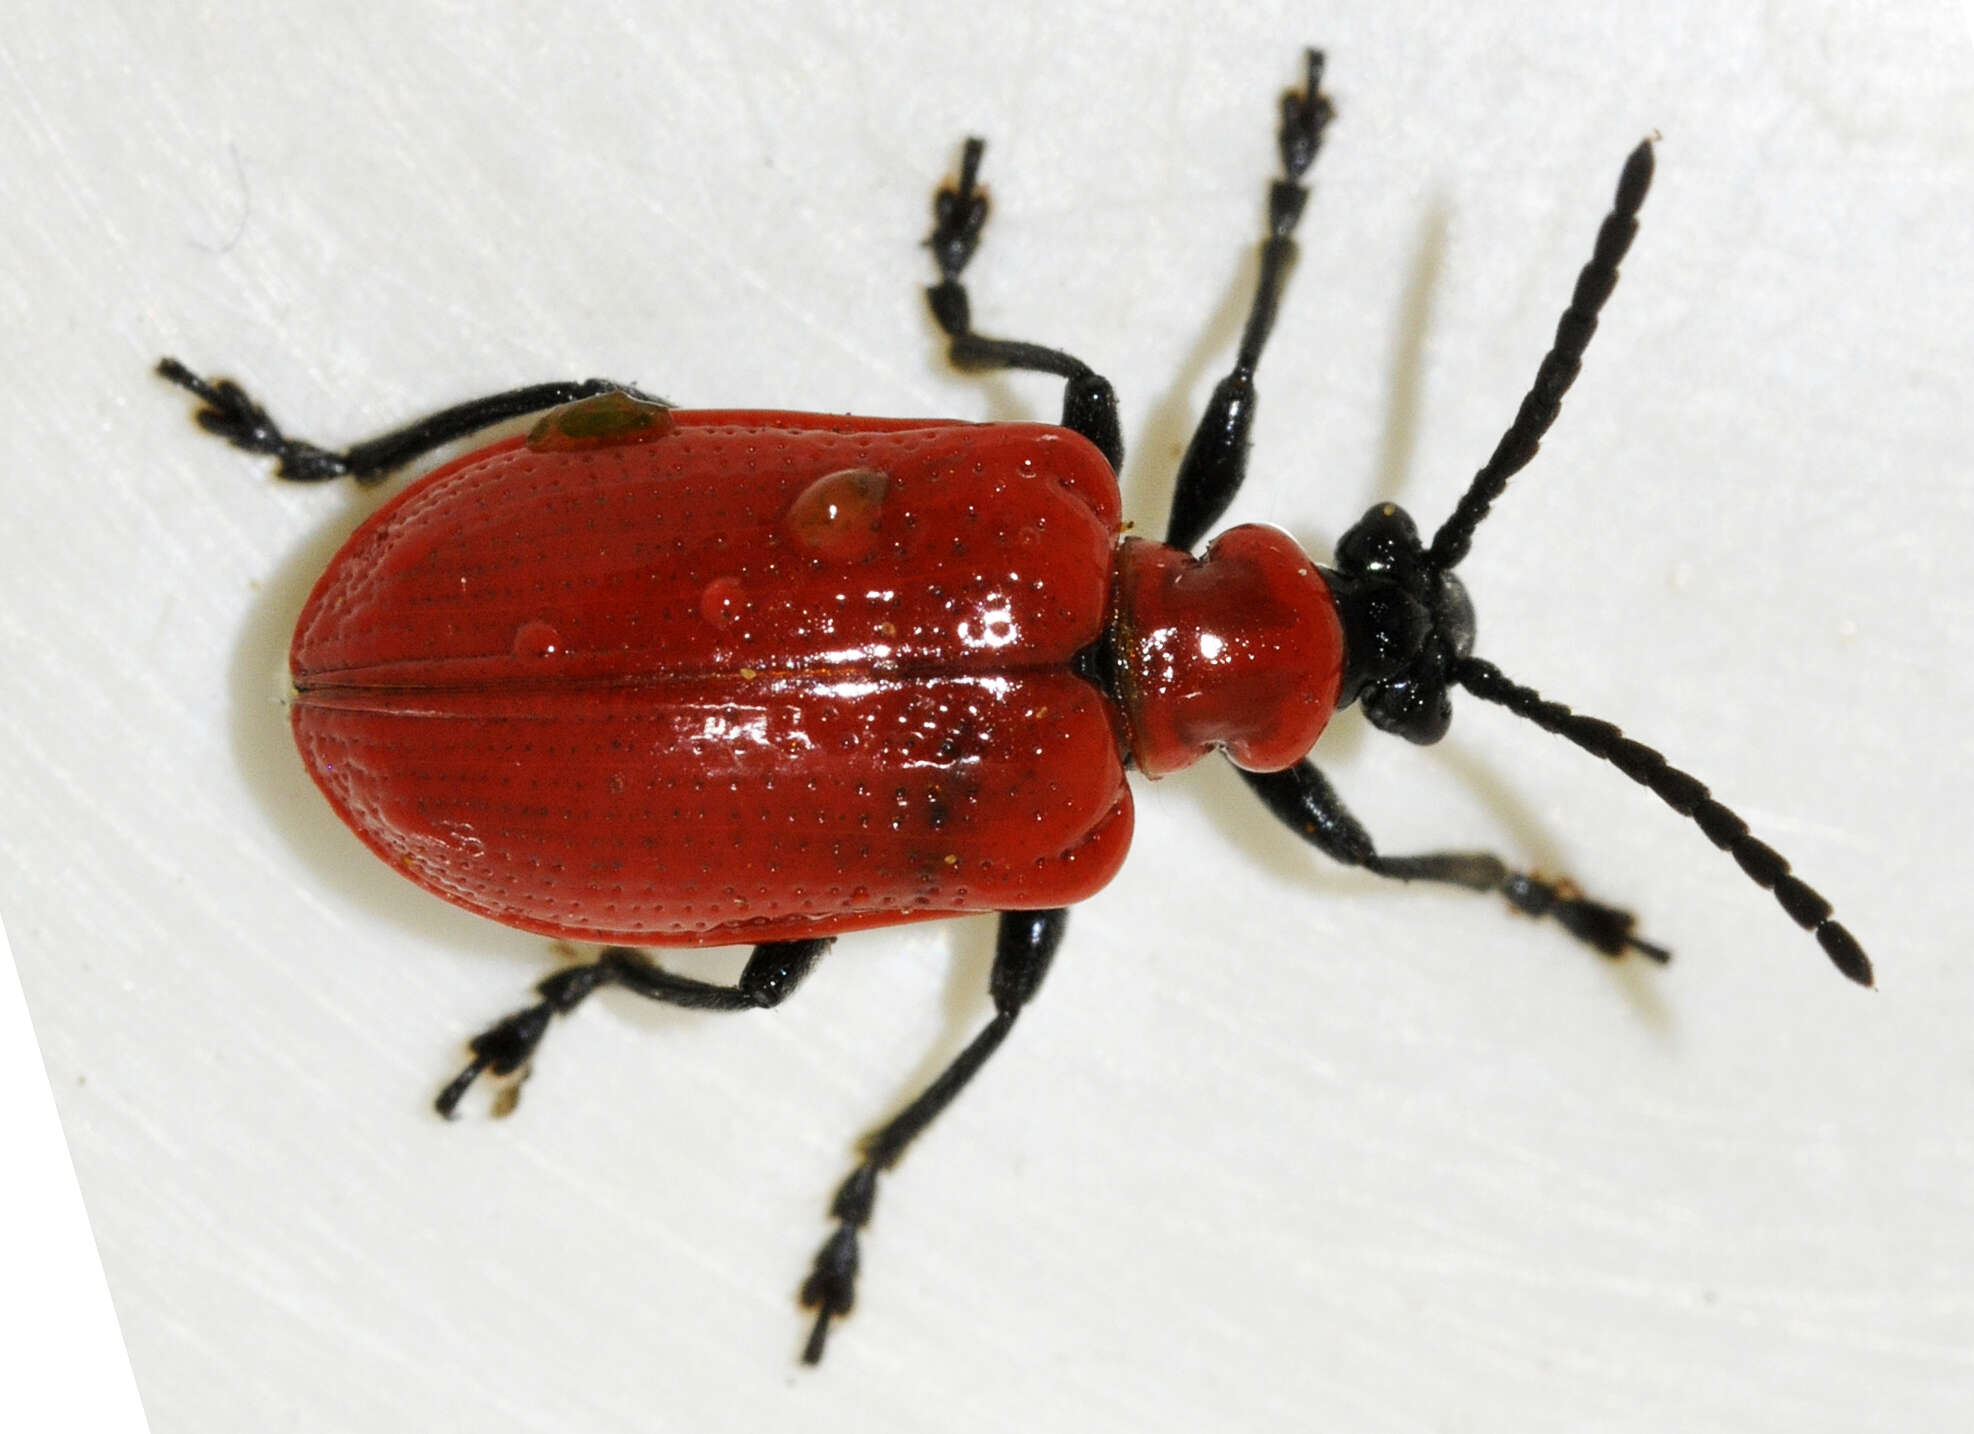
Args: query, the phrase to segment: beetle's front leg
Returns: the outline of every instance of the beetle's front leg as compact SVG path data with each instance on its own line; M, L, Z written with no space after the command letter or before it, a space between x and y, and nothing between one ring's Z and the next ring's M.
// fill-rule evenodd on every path
M727 1011L766 1009L779 1004L793 991L831 944L833 937L757 944L736 985L725 986L670 974L634 948L607 947L595 961L561 970L537 986L541 1000L502 1019L467 1043L473 1058L435 1100L435 1109L449 1120L466 1091L484 1073L507 1078L526 1068L554 1016L567 1014L598 989L613 985L657 1001L695 1009Z
M1165 542L1188 551L1195 547L1231 503L1245 479L1256 395L1253 375L1274 324L1280 298L1298 251L1293 236L1310 194L1303 181L1320 148L1334 109L1321 87L1325 56L1314 49L1305 52L1303 87L1282 96L1278 146L1284 176L1270 184L1267 235L1260 249L1259 273L1235 364L1217 386L1188 446L1176 480Z
M840 1225L818 1253L800 1296L803 1305L818 1311L802 1360L815 1365L822 1357L831 1320L851 1312L860 1258L859 1233L872 1216L878 1176L893 1166L915 1138L939 1116L1005 1040L1018 1015L1039 986L1067 927L1067 909L1002 913L989 988L996 1012L989 1023L935 1080L899 1114L861 1142L862 1161L835 1193L830 1212Z
M1369 834L1314 765L1305 760L1286 770L1264 774L1236 769L1273 815L1306 841L1339 862L1397 880L1437 882L1504 896L1515 909L1534 917L1552 917L1580 941L1613 958L1632 950L1662 963L1669 959L1669 952L1634 935L1635 918L1630 912L1590 900L1567 881L1552 881L1514 870L1499 858L1486 852L1440 852L1391 857L1378 852Z
M337 451L287 437L259 404L231 379L204 379L175 358L166 357L155 366L158 375L199 397L204 403L193 415L202 428L239 448L275 458L277 477L295 482L316 482L347 476L364 483L373 482L432 450L509 420L600 394L621 393L640 402L664 406L664 401L642 393L633 386L602 379L545 383L499 393L459 404L371 440Z

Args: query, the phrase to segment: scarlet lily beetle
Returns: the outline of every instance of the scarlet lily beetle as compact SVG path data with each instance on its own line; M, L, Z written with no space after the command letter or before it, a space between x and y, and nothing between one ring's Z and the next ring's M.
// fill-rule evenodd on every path
M1285 95L1256 289L1233 367L1217 386L1181 464L1164 543L1121 535L1118 410L1111 383L1065 351L977 334L962 280L988 216L977 137L934 202L932 314L961 370L1036 370L1065 380L1060 426L678 409L626 385L597 380L539 385L472 401L340 452L287 438L241 388L164 359L158 373L202 399L198 423L296 481L372 480L487 426L548 409L530 433L471 452L412 485L363 524L329 565L302 611L291 650L293 732L312 777L369 847L432 893L514 928L606 946L539 984L539 1000L484 1030L436 1107L448 1117L479 1076L522 1073L551 1022L606 985L686 1007L741 1011L778 1005L840 933L971 912L1000 912L989 1024L914 1101L864 1141L800 1299L816 1313L803 1358L819 1361L832 1321L848 1312L878 1180L1000 1047L1062 942L1068 906L1102 888L1122 862L1133 826L1128 767L1156 779L1222 749L1269 811L1324 855L1386 877L1493 891L1608 956L1668 954L1635 934L1633 915L1480 852L1385 855L1306 756L1335 709L1359 701L1372 725L1424 745L1446 733L1453 688L1506 708L1608 762L1691 820L1814 937L1841 973L1869 986L1871 963L1825 902L1698 781L1617 729L1536 694L1473 653L1474 615L1457 572L1480 523L1556 418L1633 237L1654 167L1651 140L1632 152L1558 330L1514 421L1431 542L1391 503L1367 511L1321 568L1277 529L1246 524L1192 552L1238 491L1246 472L1257 368L1293 261L1307 175L1333 114L1313 50L1299 89ZM634 947L745 944L754 951L733 987L675 976Z

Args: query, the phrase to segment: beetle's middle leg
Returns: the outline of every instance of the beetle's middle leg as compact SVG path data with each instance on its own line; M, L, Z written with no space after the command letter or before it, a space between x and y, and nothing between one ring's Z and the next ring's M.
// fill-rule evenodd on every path
M861 1142L862 1161L835 1193L830 1212L840 1225L817 1254L812 1271L801 1289L801 1302L818 1313L803 1355L806 1364L820 1363L831 1320L851 1311L855 1283L860 1261L859 1232L872 1216L878 1176L897 1162L914 1139L940 1115L1004 1041L1021 1010L1039 986L1067 927L1066 908L1002 913L990 986L995 1016L941 1074L900 1113Z
M155 366L157 374L203 400L194 417L202 428L239 448L276 459L276 476L288 481L317 482L348 476L361 483L374 482L433 450L509 420L606 393L622 393L639 402L664 406L664 402L623 383L602 379L543 383L499 393L459 404L344 450L332 450L286 436L260 405L231 379L204 379L175 358L166 357Z
M1238 772L1274 816L1314 847L1339 862L1397 880L1438 882L1481 892L1498 892L1516 909L1530 916L1553 918L1579 940L1612 958L1633 950L1662 964L1669 959L1669 952L1634 935L1633 913L1587 898L1568 881L1552 881L1514 870L1494 854L1483 852L1441 852L1396 856L1379 853L1370 835L1318 769L1306 759L1285 770L1267 773Z
M483 1072L506 1078L527 1066L554 1016L567 1014L602 986L616 986L657 1001L695 1009L730 1011L765 1009L778 1005L796 988L833 941L833 937L757 944L737 983L729 987L668 973L639 951L626 947L607 947L596 961L563 969L537 985L541 1000L502 1019L468 1042L473 1059L435 1100L435 1109L449 1119L470 1086Z
M926 290L932 315L949 338L948 359L962 371L1017 369L1054 374L1066 380L1061 425L1088 438L1104 455L1114 472L1121 468L1123 449L1116 396L1111 382L1069 353L1036 344L981 336L972 329L968 294L960 279L976 248L989 211L988 198L976 185L985 141L972 136L965 141L957 186L941 186L934 199L935 227L926 242L938 264L942 281Z

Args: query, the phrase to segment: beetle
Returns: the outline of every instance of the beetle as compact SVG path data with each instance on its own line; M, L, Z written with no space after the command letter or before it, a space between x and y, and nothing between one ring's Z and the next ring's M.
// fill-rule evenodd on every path
M939 1076L862 1144L800 1298L815 1314L802 1358L819 1362L833 1321L848 1313L878 1181L1001 1046L1063 941L1067 909L1113 877L1132 834L1129 769L1157 779L1221 750L1272 814L1324 855L1385 877L1491 891L1606 955L1669 959L1624 910L1480 852L1383 853L1307 755L1335 710L1359 702L1373 726L1422 745L1445 735L1454 689L1510 710L1613 765L1693 822L1810 933L1844 976L1870 986L1871 962L1828 904L1697 780L1614 727L1541 696L1474 654L1475 615L1457 570L1489 509L1556 419L1636 230L1655 164L1650 138L1635 148L1531 388L1497 447L1429 542L1397 505L1372 506L1321 567L1278 529L1243 524L1195 551L1243 483L1256 401L1255 376L1294 258L1308 175L1334 114L1315 50L1280 107L1279 158L1245 331L1181 461L1163 542L1125 535L1116 479L1123 451L1112 384L1067 351L978 334L963 279L989 215L976 137L935 199L929 308L960 370L1039 370L1065 382L1059 425L860 418L755 410L688 410L609 380L543 384L481 398L338 452L287 437L240 387L164 358L156 371L201 399L197 422L295 481L375 481L445 444L539 411L532 430L464 455L411 485L364 523L330 563L300 613L291 651L293 733L310 773L339 815L379 855L433 894L515 928L604 946L539 983L536 1000L473 1038L470 1061L435 1101L448 1118L478 1078L524 1075L549 1024L604 986L708 1011L763 1009L784 1001L841 933L972 912L1000 913L988 1023ZM733 986L673 975L642 948L751 944Z

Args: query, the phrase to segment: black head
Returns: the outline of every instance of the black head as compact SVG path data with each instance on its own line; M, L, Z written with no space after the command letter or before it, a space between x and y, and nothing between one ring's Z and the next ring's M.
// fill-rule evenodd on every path
M1452 711L1449 693L1457 662L1471 653L1475 635L1474 611L1462 582L1428 552L1411 517L1401 508L1389 503L1372 507L1338 542L1336 569L1324 571L1344 627L1346 664L1338 705L1360 700L1372 725L1421 745L1439 741L1449 728Z

